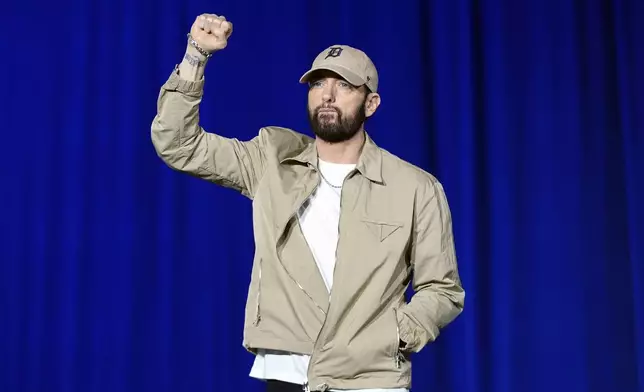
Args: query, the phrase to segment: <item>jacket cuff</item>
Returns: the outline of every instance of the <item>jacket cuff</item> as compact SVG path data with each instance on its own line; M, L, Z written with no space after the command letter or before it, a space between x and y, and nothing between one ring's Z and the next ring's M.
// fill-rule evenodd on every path
M204 90L205 78L203 77L197 81L193 81L184 79L179 76L179 69L178 65L177 65L163 86L163 89L170 91L176 91L182 93L186 95L198 97L202 96Z

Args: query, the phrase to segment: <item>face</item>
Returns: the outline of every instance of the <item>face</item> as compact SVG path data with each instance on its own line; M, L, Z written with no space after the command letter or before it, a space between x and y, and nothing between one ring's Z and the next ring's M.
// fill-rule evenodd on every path
M365 86L357 87L352 85L333 72L320 72L311 79L308 96L308 117L313 131L318 138L330 143L338 143L351 139L363 126L366 119L374 113L379 103L379 96L370 92Z

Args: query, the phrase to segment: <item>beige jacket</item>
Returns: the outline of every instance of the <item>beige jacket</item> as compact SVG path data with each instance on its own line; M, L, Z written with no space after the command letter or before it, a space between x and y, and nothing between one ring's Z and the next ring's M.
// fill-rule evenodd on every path
M337 254L333 288L329 295L296 219L296 212L320 182L313 138L279 127L265 127L250 141L241 141L206 132L200 127L199 110L205 80L196 82L180 79L175 70L161 89L158 101L158 112L152 123L152 142L160 158L171 168L238 191L252 200L255 243L256 250L248 292L243 346L252 353L258 348L281 350L312 355L308 372L309 386L313 390L411 387L410 355L436 339L440 329L452 321L463 310L464 294L457 268L449 208L442 185L431 175L376 146L368 136L355 171L348 176L343 185ZM405 290L410 283L415 293L408 303L405 298Z

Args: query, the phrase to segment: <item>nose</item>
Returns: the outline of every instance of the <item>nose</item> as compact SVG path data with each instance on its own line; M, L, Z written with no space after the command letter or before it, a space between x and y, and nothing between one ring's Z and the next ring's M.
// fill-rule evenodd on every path
M333 83L325 83L323 90L322 99L324 103L328 103L336 101L335 100L335 87Z

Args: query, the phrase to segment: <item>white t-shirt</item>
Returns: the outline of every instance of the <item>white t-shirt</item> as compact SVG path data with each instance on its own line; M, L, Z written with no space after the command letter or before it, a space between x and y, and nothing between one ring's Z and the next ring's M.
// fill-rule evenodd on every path
M341 164L331 163L319 160L319 168L323 177L318 188L298 213L298 218L305 238L310 248L325 284L329 293L333 284L333 276L336 258L335 257L338 239L338 230L340 211L341 189L329 185L326 180L335 186L341 186L346 176L355 168L355 164ZM302 385L307 382L307 371L310 357L306 355L260 350L256 356L250 373L251 377L262 379L274 379ZM369 389L353 390L357 392L407 392L406 388L398 389ZM338 391L331 389L332 392Z

